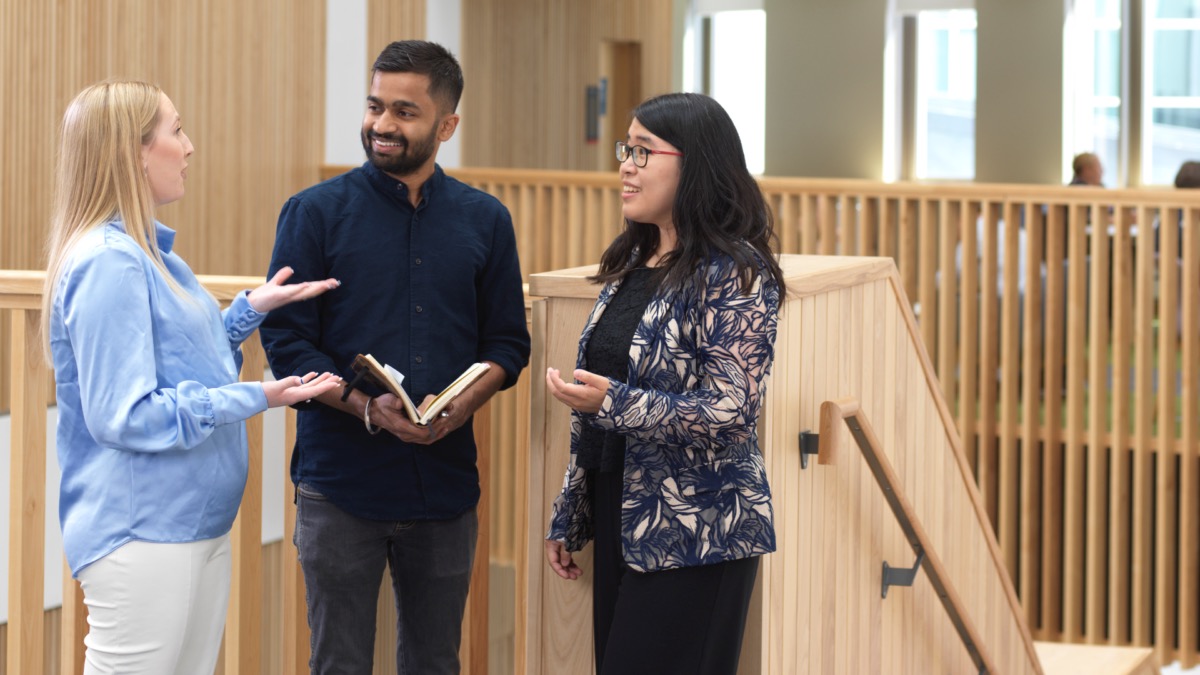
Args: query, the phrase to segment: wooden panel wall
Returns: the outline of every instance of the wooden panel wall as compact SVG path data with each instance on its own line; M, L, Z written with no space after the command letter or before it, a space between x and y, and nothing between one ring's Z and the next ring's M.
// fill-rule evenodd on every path
M672 14L674 0L463 0L463 54L466 88L462 106L463 165L551 169L595 169L601 156L612 154L612 138L589 145L585 140L586 86L599 84L601 44L605 40L641 43L641 99L670 90L674 57L672 53ZM610 111L619 118L629 111Z
M362 77L368 77L370 68L380 51L391 42L401 40L426 38L426 8L427 0L368 0L367 9L367 57L368 73L364 73Z
M743 650L743 673L971 673L971 662L927 577L919 575L915 587L891 589L886 600L880 597L880 562L909 567L915 557L870 473L840 424L845 450L835 465L801 467L796 439L802 430L818 430L820 402L858 394L888 456L952 583L1001 673L1040 673L1030 635L954 429L954 421L943 400L894 268L876 259L790 257L783 263L789 278L789 299L782 311L775 364L760 430L772 491L780 550L764 558ZM542 542L532 540L525 673L590 672L590 599L590 547L579 556L585 575L574 582L562 581L532 557ZM535 308L535 369L573 359L579 328L593 302L579 273L568 271L533 278L530 292L546 296L542 322ZM543 527L567 462L568 410L534 387L530 529Z
M764 672L913 672L972 672L971 663L923 572L912 589L891 588L886 599L879 598L879 560L894 566L912 566L914 555L843 424L835 428L846 444L835 465L801 468L795 440L800 431L818 429L818 404L847 394L862 396L862 410L869 418L909 500L974 624L1001 673L1038 673L1031 640L968 467L958 445L953 419L941 398L912 315L902 297L898 275L866 282L842 284L807 296L795 297L786 305L768 407L764 440L782 543L780 552L765 559L762 622L776 630L759 641Z
M315 182L323 155L325 3L282 0L159 3L153 0L42 2L0 0L0 67L6 92L0 99L0 127L8 130L4 153L0 153L0 269L44 269L44 247L58 126L68 101L85 85L108 78L135 78L157 83L171 97L195 146L185 199L161 210L160 218L179 232L178 250L198 273L263 275L269 258L278 210L287 196ZM0 409L8 408L7 383L0 379Z

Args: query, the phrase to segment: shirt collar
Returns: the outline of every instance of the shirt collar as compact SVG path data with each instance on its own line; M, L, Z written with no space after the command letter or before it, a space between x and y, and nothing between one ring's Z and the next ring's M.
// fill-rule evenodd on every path
M170 254L172 249L176 234L174 230L155 220L156 236L158 246L161 252L165 254Z
M369 160L363 164L363 168L370 182L384 194L392 195L405 203L409 202L408 186L403 182L398 180L377 168ZM436 194L445 180L445 175L441 167L435 163L434 171L422 186L422 205L429 201L432 195Z
M174 230L155 220L154 222L156 243L159 250L164 254L170 254L172 249L176 234ZM116 219L109 223L123 232L127 232L122 220Z

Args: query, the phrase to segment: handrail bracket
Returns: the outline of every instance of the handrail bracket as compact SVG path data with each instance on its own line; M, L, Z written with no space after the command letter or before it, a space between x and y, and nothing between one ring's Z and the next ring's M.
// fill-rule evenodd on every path
M819 441L820 437L818 433L806 430L799 433L799 444L801 469L807 469L810 455L817 455L819 452Z
M888 589L891 586L896 586L911 587L914 581L924 559L924 552L920 551L912 567L891 567L885 560L882 564L882 598L887 599Z

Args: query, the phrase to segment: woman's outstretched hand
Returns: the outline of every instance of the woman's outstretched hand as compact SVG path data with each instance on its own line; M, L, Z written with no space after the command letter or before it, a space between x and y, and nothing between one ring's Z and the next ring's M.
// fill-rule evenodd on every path
M309 373L303 377L295 376L287 377L279 380L261 382L268 401L268 407L276 407L294 404L312 399L342 384L342 378L327 372L319 375L315 373Z
M573 409L583 413L595 413L599 411L609 386L609 380L605 377L580 369L576 369L573 374L580 384L568 383L561 379L560 371L548 367L546 375L547 386L551 394L557 399Z
M311 281L285 285L286 280L293 274L293 268L286 266L279 270L268 282L251 291L247 297L251 307L260 313L265 313L289 303L312 298L340 286L340 281L331 278L319 281Z
M554 572L564 579L571 580L578 579L582 574L582 570L574 561L564 542L553 540L546 540L545 545L548 561Z

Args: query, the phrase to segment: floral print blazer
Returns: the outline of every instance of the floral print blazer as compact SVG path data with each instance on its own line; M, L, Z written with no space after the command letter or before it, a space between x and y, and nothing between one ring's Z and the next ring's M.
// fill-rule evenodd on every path
M624 559L632 569L643 572L702 565L759 555L776 550L771 497L757 435L757 423L774 354L780 290L764 266L749 293L744 295L734 261L723 254L708 265L706 273L682 290L655 292L634 334L630 351L628 384L611 380L601 408L596 414L571 413L571 456L562 491L554 503L547 539L563 541L571 552L579 550L594 536L592 506L584 471L574 463L583 424L626 436L622 498L621 533ZM581 336L576 364L586 370L585 345L620 284L616 282L603 288Z

